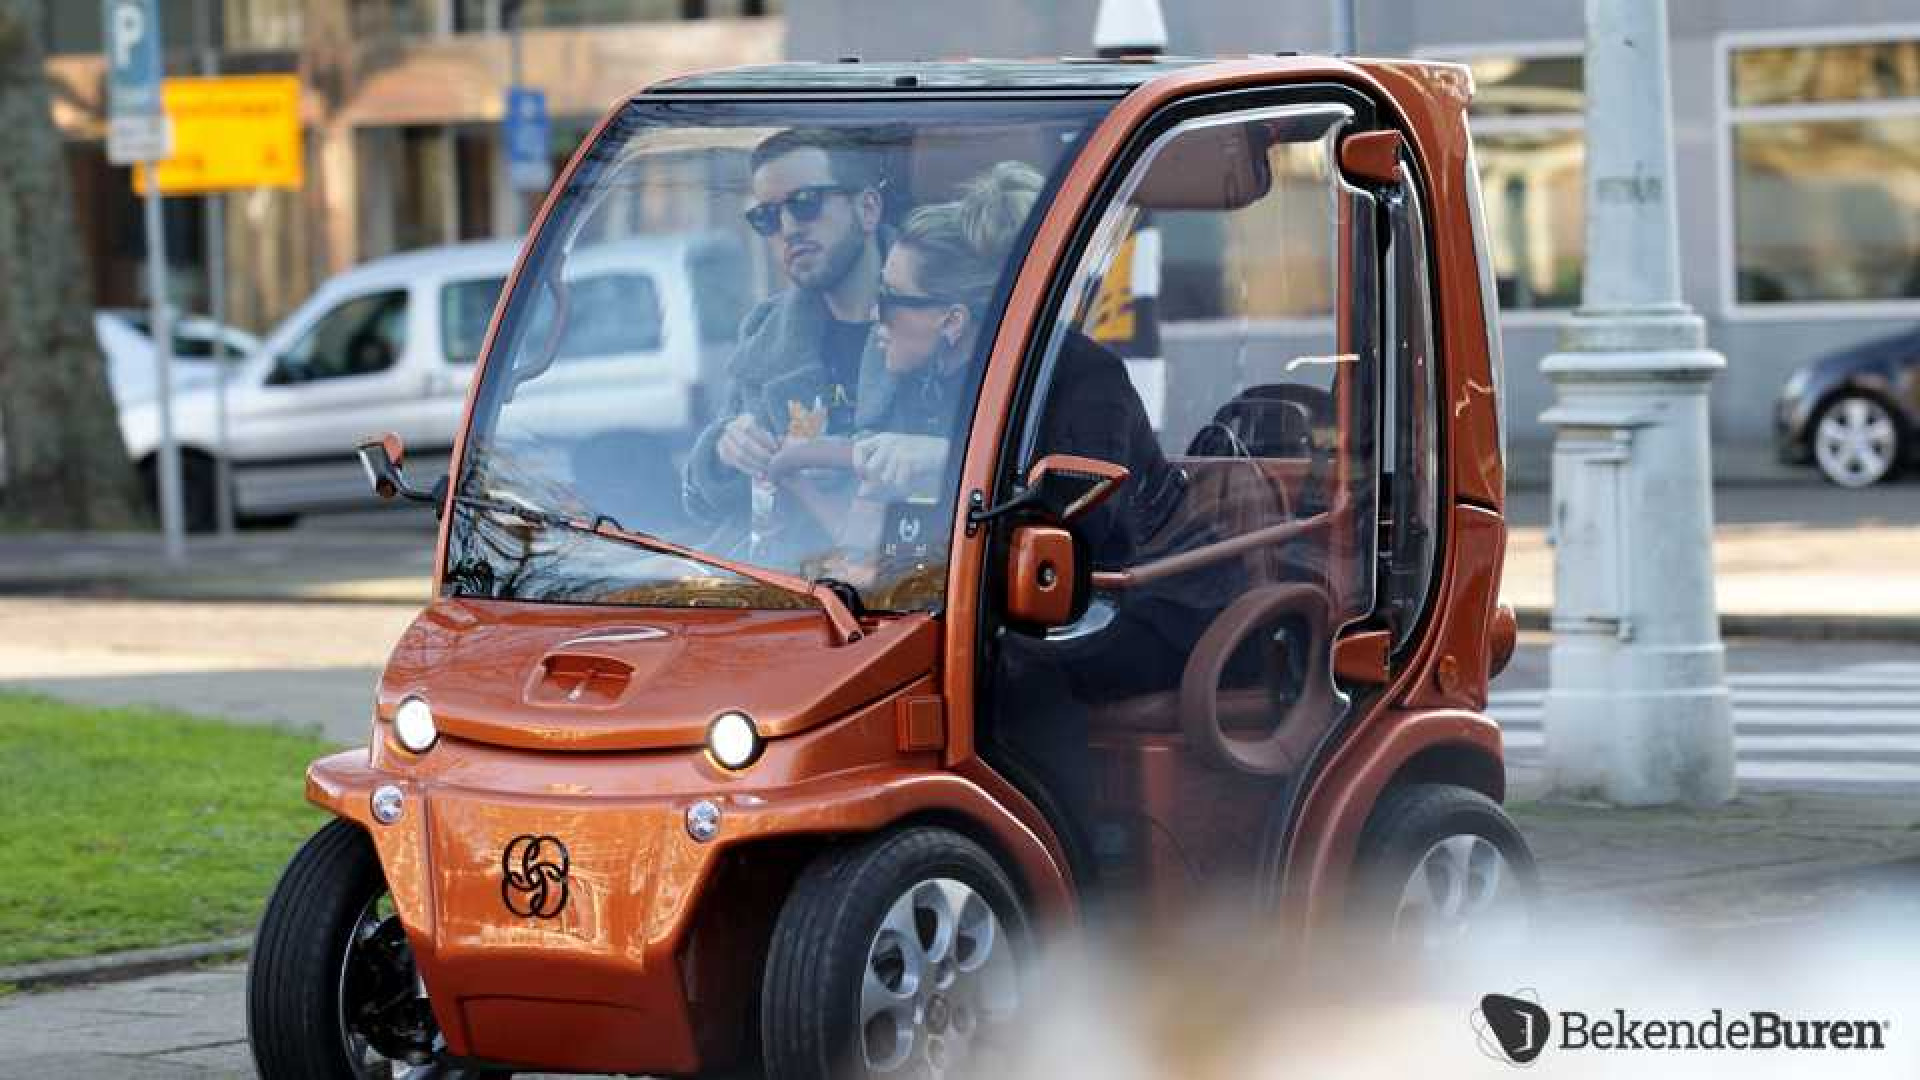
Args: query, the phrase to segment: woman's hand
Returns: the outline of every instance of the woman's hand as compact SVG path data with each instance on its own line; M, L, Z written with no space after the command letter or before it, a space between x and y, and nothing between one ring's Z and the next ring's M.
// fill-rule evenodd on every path
M715 447L715 453L720 462L752 477L756 477L764 473L772 456L779 448L778 440L757 423L756 417L749 413L742 413L726 425Z
M905 495L930 488L938 478L948 451L948 440L935 436L883 433L856 439L853 450L854 468L865 492L880 490L899 495Z

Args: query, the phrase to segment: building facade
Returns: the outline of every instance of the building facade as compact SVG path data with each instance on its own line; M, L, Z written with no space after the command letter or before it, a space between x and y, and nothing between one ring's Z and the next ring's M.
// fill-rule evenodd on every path
M1771 406L1790 371L1826 351L1909 327L1920 318L1920 9L1910 0L1669 0L1678 212L1685 299L1707 320L1710 340L1730 361L1712 393L1716 465L1723 476L1771 476ZM1551 431L1537 421L1553 394L1538 368L1579 299L1584 253L1583 4L1573 0L1354 0L1359 51L1371 55L1410 55L1470 63L1479 89L1472 120L1502 308L1514 473L1525 482L1544 477ZM795 59L1087 54L1098 0L978 0L961 20L929 19L921 6L889 0L788 0L787 53ZM1328 0L1184 0L1163 3L1172 53L1197 54L1325 50L1331 37Z
M208 197L165 199L171 302L196 311L207 307L209 245L225 244L229 322L256 330L267 329L329 275L372 257L437 244L515 234L536 199L515 194L506 181L500 122L515 44L504 30L502 0L160 0L167 74L293 73L301 78L306 185L299 191L261 190L227 194L224 236L208 236ZM782 0L520 0L518 14L521 81L546 92L556 169L612 104L649 81L697 69L778 60L783 47ZM145 303L141 218L128 171L105 160L100 10L97 2L45 4L45 25L57 123L64 132L99 304L121 306Z

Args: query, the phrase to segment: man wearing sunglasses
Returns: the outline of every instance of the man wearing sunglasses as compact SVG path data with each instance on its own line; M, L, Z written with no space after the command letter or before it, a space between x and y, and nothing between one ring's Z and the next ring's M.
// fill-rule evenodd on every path
M730 369L732 384L725 410L696 442L686 468L683 489L687 512L709 526L736 525L750 518L754 485L785 438L852 433L861 396L884 397L889 376L877 359L865 364L880 276L885 228L877 151L838 131L797 129L778 133L761 142L751 157L751 202L744 212L745 223L765 240L791 287L763 301L745 318Z

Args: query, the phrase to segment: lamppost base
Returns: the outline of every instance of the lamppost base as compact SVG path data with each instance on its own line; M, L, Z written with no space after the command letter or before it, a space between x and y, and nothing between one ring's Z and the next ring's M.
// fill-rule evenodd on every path
M1733 733L1713 585L1711 476L1707 389L1726 359L1699 346L1698 319L1683 310L1634 314L1583 314L1566 336L1577 347L1551 355L1541 365L1556 386L1557 404L1541 418L1556 428L1549 540L1556 548L1551 683L1545 714L1548 783L1555 794L1632 806L1723 803L1735 794Z

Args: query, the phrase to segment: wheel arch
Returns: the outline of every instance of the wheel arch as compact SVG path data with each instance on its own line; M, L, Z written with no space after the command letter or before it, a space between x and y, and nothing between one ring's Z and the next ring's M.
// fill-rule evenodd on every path
M1807 414L1807 436L1810 448L1814 431L1822 414L1838 399L1848 396L1858 396L1870 398L1887 410L1903 443L1903 452L1912 451L1916 433L1916 423L1894 394L1878 381L1878 373L1850 372L1823 388L1815 398Z
M1391 709L1363 728L1311 782L1289 840L1281 894L1300 916L1303 926L1322 925L1337 917L1347 896L1362 831L1383 795L1397 785L1415 782L1459 783L1501 804L1506 796L1500 730L1490 718L1473 710L1449 709Z
M1396 787L1419 783L1437 783L1461 786L1480 793L1497 803L1504 803L1506 790L1505 768L1502 760L1482 746L1465 740L1450 740L1431 745L1416 752L1394 771L1381 791L1381 795Z

